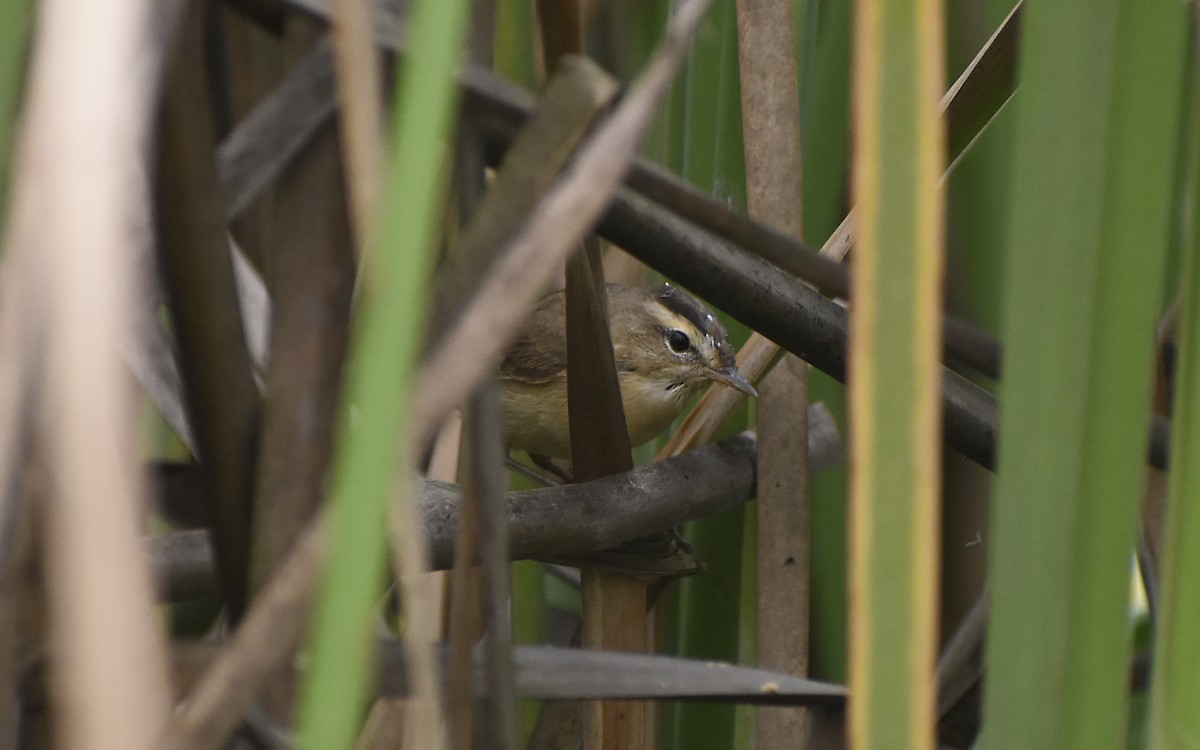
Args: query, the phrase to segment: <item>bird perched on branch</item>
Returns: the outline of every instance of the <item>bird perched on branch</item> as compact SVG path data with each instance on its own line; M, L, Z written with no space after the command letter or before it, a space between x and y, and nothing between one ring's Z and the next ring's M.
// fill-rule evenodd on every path
M610 284L605 289L618 378L631 445L641 445L665 430L680 413L689 397L713 381L756 397L755 388L739 373L726 330L708 308L686 293L668 285L653 287L628 287ZM566 376L565 294L561 290L542 299L501 363L500 380L503 390L503 411L508 447L555 458L570 458Z

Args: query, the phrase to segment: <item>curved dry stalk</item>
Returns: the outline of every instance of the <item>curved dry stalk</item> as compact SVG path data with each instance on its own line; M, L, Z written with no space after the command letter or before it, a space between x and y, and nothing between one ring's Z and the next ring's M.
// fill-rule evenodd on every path
M308 619L308 608L318 571L324 558L329 513L326 509L299 537L277 572L259 595L231 639L222 649L174 716L158 746L182 750L215 750L223 746L255 699L264 681L278 670L295 652Z

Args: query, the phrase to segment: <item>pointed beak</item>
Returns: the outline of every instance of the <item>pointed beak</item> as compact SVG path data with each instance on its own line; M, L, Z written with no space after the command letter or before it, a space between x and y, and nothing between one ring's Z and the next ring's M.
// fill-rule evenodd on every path
M724 370L712 370L707 373L708 377L717 382L737 390L749 396L756 398L758 397L757 392L751 383L743 377L741 373L733 366Z

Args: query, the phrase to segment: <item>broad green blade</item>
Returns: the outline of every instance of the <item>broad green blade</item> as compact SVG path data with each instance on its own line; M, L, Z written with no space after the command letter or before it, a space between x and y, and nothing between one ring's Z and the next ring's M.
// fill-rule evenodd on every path
M1027 5L1020 63L1023 78L1017 103L1007 299L1003 424L993 516L992 601L983 746L987 748L1122 748L1127 702L1129 568L1146 449L1152 345L1167 237L1186 21L1183 6L1170 0L1043 0Z
M683 77L682 117L673 119L669 139L679 161L672 165L685 179L744 210L745 194L735 0L715 0L696 40ZM736 661L739 652L740 590L744 509L739 508L709 519L687 524L685 534L707 566L706 573L679 582L678 628L675 638L679 655ZM673 716L667 715L664 729L674 748L732 748L735 730L735 707L686 703L675 708ZM745 340L745 327L727 324L736 346ZM736 417L731 422L743 430L745 422Z

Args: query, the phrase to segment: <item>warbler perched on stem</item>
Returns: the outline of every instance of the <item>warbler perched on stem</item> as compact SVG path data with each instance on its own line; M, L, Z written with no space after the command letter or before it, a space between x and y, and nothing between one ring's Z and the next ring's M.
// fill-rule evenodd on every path
M755 389L738 371L726 330L708 308L686 293L668 285L646 288L611 285L606 286L608 312L618 378L631 445L643 444L666 429L680 413L689 397L713 381L757 397ZM570 458L566 376L565 295L561 290L542 299L500 365L500 381L503 388L503 413L509 449L524 449L533 454L556 458Z

